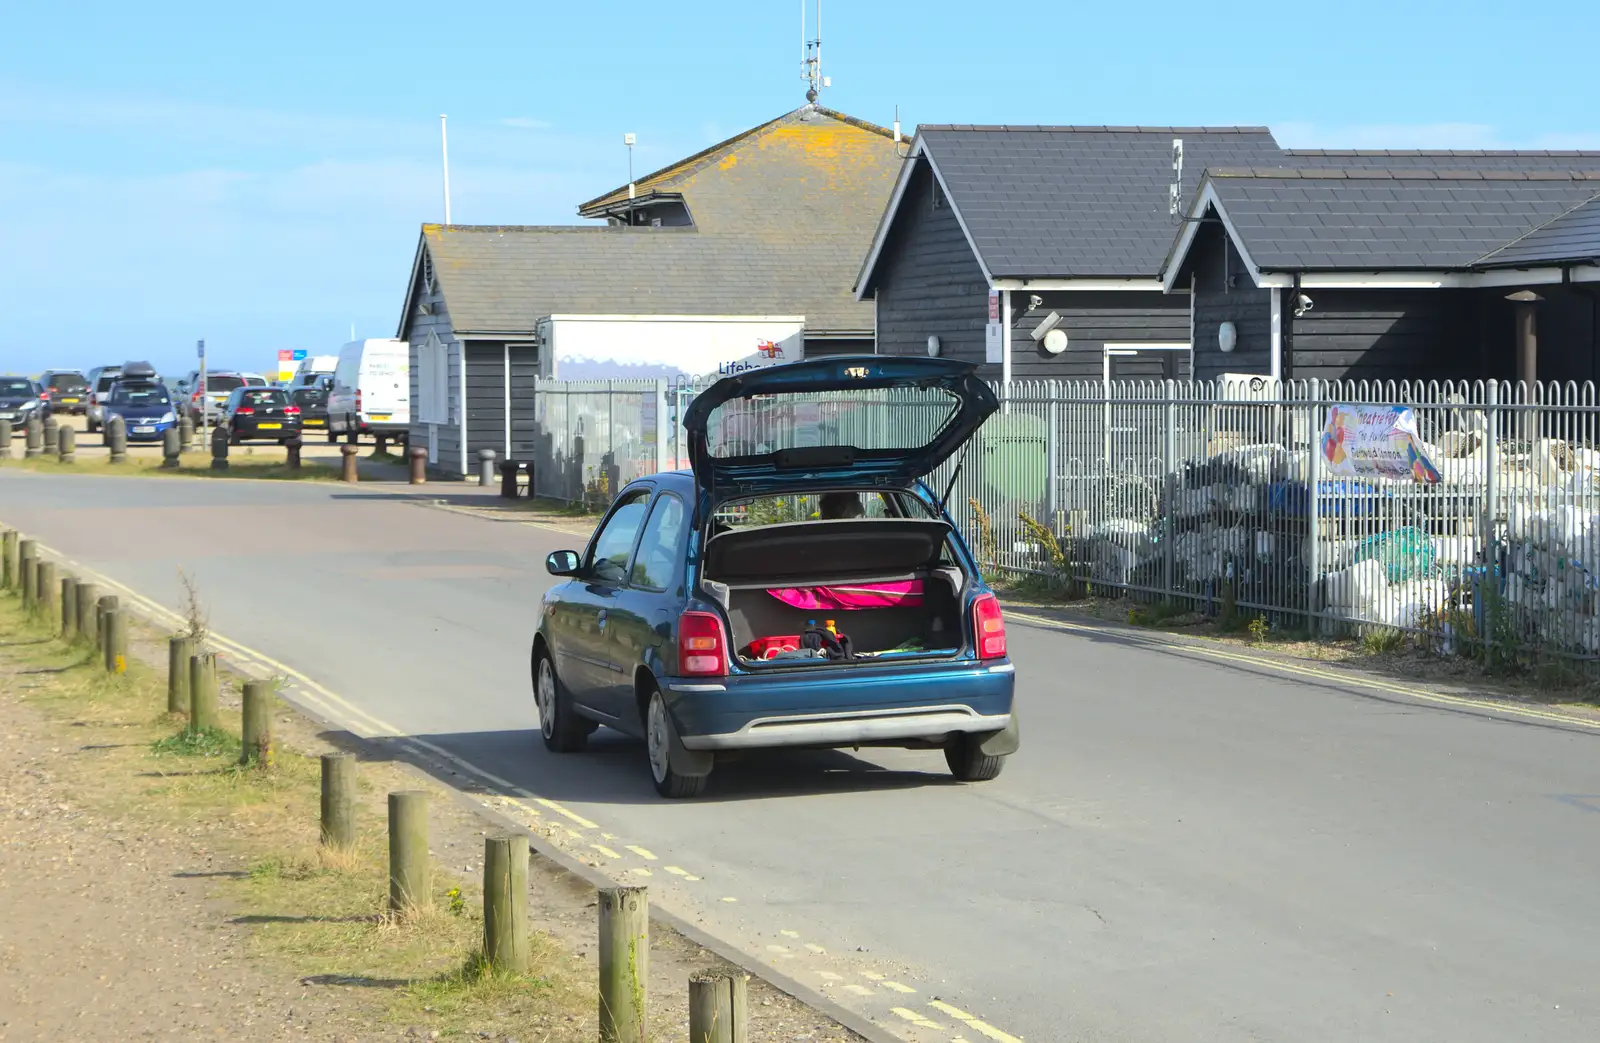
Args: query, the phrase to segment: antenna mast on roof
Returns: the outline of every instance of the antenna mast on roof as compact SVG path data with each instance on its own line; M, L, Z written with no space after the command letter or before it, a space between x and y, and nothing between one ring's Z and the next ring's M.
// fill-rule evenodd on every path
M1175 218L1181 218L1182 202L1183 154L1183 142L1181 138L1174 138L1172 145L1172 157L1173 179L1169 189L1169 215Z
M816 34L813 38L807 34L807 0L801 0L800 6L801 20L802 66L802 78L808 82L808 88L806 96L808 103L814 104L818 101L822 88L831 87L831 79L822 75L822 42L821 38L822 12L822 0L816 0Z

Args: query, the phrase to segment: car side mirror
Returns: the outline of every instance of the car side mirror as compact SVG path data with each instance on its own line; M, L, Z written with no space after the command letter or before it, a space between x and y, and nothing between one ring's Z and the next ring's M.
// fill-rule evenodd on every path
M551 553L546 560L546 568L549 573L556 576L571 576L576 574L581 566L581 557L577 552L569 550L562 550Z

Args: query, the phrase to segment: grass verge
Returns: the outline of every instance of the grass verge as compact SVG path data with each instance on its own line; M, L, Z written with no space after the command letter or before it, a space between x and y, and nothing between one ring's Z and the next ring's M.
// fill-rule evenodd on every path
M352 851L326 852L318 847L320 771L317 759L281 746L270 769L239 766L240 743L233 723L189 735L181 718L165 713L165 678L136 660L122 677L105 674L91 648L55 639L46 623L26 617L13 593L0 594L0 691L43 714L64 750L56 774L63 791L98 818L129 823L178 846L202 847L218 870L214 892L235 928L246 928L250 955L309 984L353 987L350 1003L372 1006L375 1017L452 1038L475 1036L480 1025L537 1039L582 1039L594 1008L593 980L556 939L534 932L530 974L493 974L481 962L481 896L477 880L456 880L436 866L430 905L414 917L399 921L386 914L387 872L381 793L363 768L358 814L365 827Z

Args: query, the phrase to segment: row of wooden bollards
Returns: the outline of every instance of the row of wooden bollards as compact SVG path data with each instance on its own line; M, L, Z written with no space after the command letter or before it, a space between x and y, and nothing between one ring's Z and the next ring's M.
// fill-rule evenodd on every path
M649 938L648 890L644 887L613 887L598 890L599 1023L603 1043L642 1043L646 1039ZM508 833L486 837L483 867L483 962L494 972L517 974L529 971L528 882L529 848L526 834ZM400 791L388 793L389 914L396 919L408 919L427 907L432 895L431 864L428 852L427 793L420 791ZM690 979L690 1039L695 1043L748 1043L745 977L701 973ZM355 758L349 753L332 753L321 757L321 842L327 848L347 850L355 845Z
M20 589L25 608L43 619L59 611L61 636L90 643L103 653L105 670L116 675L127 671L127 626L117 595L98 596L95 585L67 576L56 580L55 563L39 559L37 543L9 529L0 534L0 580L8 590ZM648 889L644 887L613 887L598 891L599 1023L603 1043L643 1043L646 1038L649 937ZM483 962L494 972L520 974L530 970L528 895L529 844L526 834L508 833L486 837L483 868ZM409 790L388 794L388 910L395 919L411 918L432 902L432 865L429 853L428 794ZM197 734L218 725L218 659L187 634L169 638L167 710L187 717L186 731ZM748 1043L745 977L701 973L690 978L690 1039L695 1043ZM347 752L321 757L320 843L328 849L348 851L356 847L355 757ZM241 765L267 767L273 760L271 725L272 683L251 680L243 686Z

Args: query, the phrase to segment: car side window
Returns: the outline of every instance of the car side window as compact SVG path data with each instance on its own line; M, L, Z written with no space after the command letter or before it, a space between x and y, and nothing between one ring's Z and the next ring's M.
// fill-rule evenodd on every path
M630 581L633 586L660 591L668 589L676 574L676 566L681 557L681 538L685 529L686 508L682 500L674 494L666 493L658 498L647 523L634 560Z
M650 495L649 490L642 490L631 495L616 508L594 540L589 554L588 569L595 578L603 582L622 583L626 577L629 558L644 518Z

